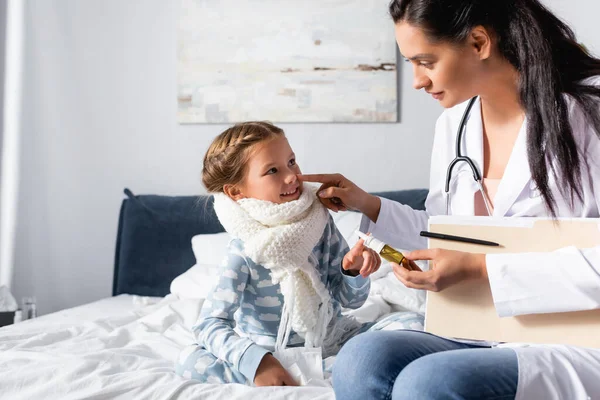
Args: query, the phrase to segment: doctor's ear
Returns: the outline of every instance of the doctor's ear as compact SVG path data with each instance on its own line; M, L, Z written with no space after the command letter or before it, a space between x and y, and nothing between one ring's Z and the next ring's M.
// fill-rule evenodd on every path
M223 189L224 193L230 198L235 201L242 200L240 199L246 198L241 191L240 188L235 185L227 184L223 186Z
M477 54L480 60L486 60L490 57L492 50L492 38L489 31L485 27L481 26L476 26L471 32L468 39L468 44Z

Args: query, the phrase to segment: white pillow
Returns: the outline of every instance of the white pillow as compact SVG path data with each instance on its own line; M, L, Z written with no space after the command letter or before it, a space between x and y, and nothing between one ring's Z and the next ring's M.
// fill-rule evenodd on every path
M357 212L347 211L344 211L336 213L331 212L334 221L337 228L340 232L348 244L350 248L358 241L358 235L354 232L360 228L360 223L362 218L362 214Z
M210 265L196 264L185 272L177 277L171 282L170 289L171 293L182 299L205 300L213 287L217 282L219 265Z
M172 282L170 288L172 294L184 299L205 299L212 288L217 282L219 266L223 261L227 254L227 248L230 241L231 237L227 232L213 234L202 234L194 236L191 241L193 253L196 259L196 264L184 273L175 278Z
M226 232L211 234L202 234L194 236L191 241L193 251L197 264L214 265L220 265L227 255L227 249L228 245L231 240L231 236Z

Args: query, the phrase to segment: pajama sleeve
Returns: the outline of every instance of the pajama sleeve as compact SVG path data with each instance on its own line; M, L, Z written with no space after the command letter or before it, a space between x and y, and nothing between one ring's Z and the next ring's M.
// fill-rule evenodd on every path
M234 330L235 323L234 314L240 306L243 293L249 278L249 270L245 258L231 251L219 270L219 277L216 285L205 301L196 324L192 329L198 343L218 358L231 364L243 374L252 383L258 367L262 359L269 351L259 346L249 339L240 337Z

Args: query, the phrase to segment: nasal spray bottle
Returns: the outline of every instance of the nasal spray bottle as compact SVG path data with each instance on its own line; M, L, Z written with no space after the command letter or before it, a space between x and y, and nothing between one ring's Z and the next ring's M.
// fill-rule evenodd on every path
M377 239L370 235L367 235L357 230L356 232L359 237L364 240L364 245L378 253L381 257L388 261L397 263L410 271L412 269L408 261L401 252L395 249L383 242Z

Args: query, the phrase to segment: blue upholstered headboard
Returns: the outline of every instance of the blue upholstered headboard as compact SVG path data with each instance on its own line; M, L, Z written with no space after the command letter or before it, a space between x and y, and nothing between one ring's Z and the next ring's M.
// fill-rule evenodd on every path
M216 217L212 205L212 196L182 196L134 195L129 189L125 189L126 198L122 202L119 219L116 248L113 284L113 296L124 293L148 296L164 296L169 293L172 280L195 264L195 260L191 246L191 238L196 235L223 232L223 228ZM380 196L394 200L423 211L427 190L422 189L374 193Z

